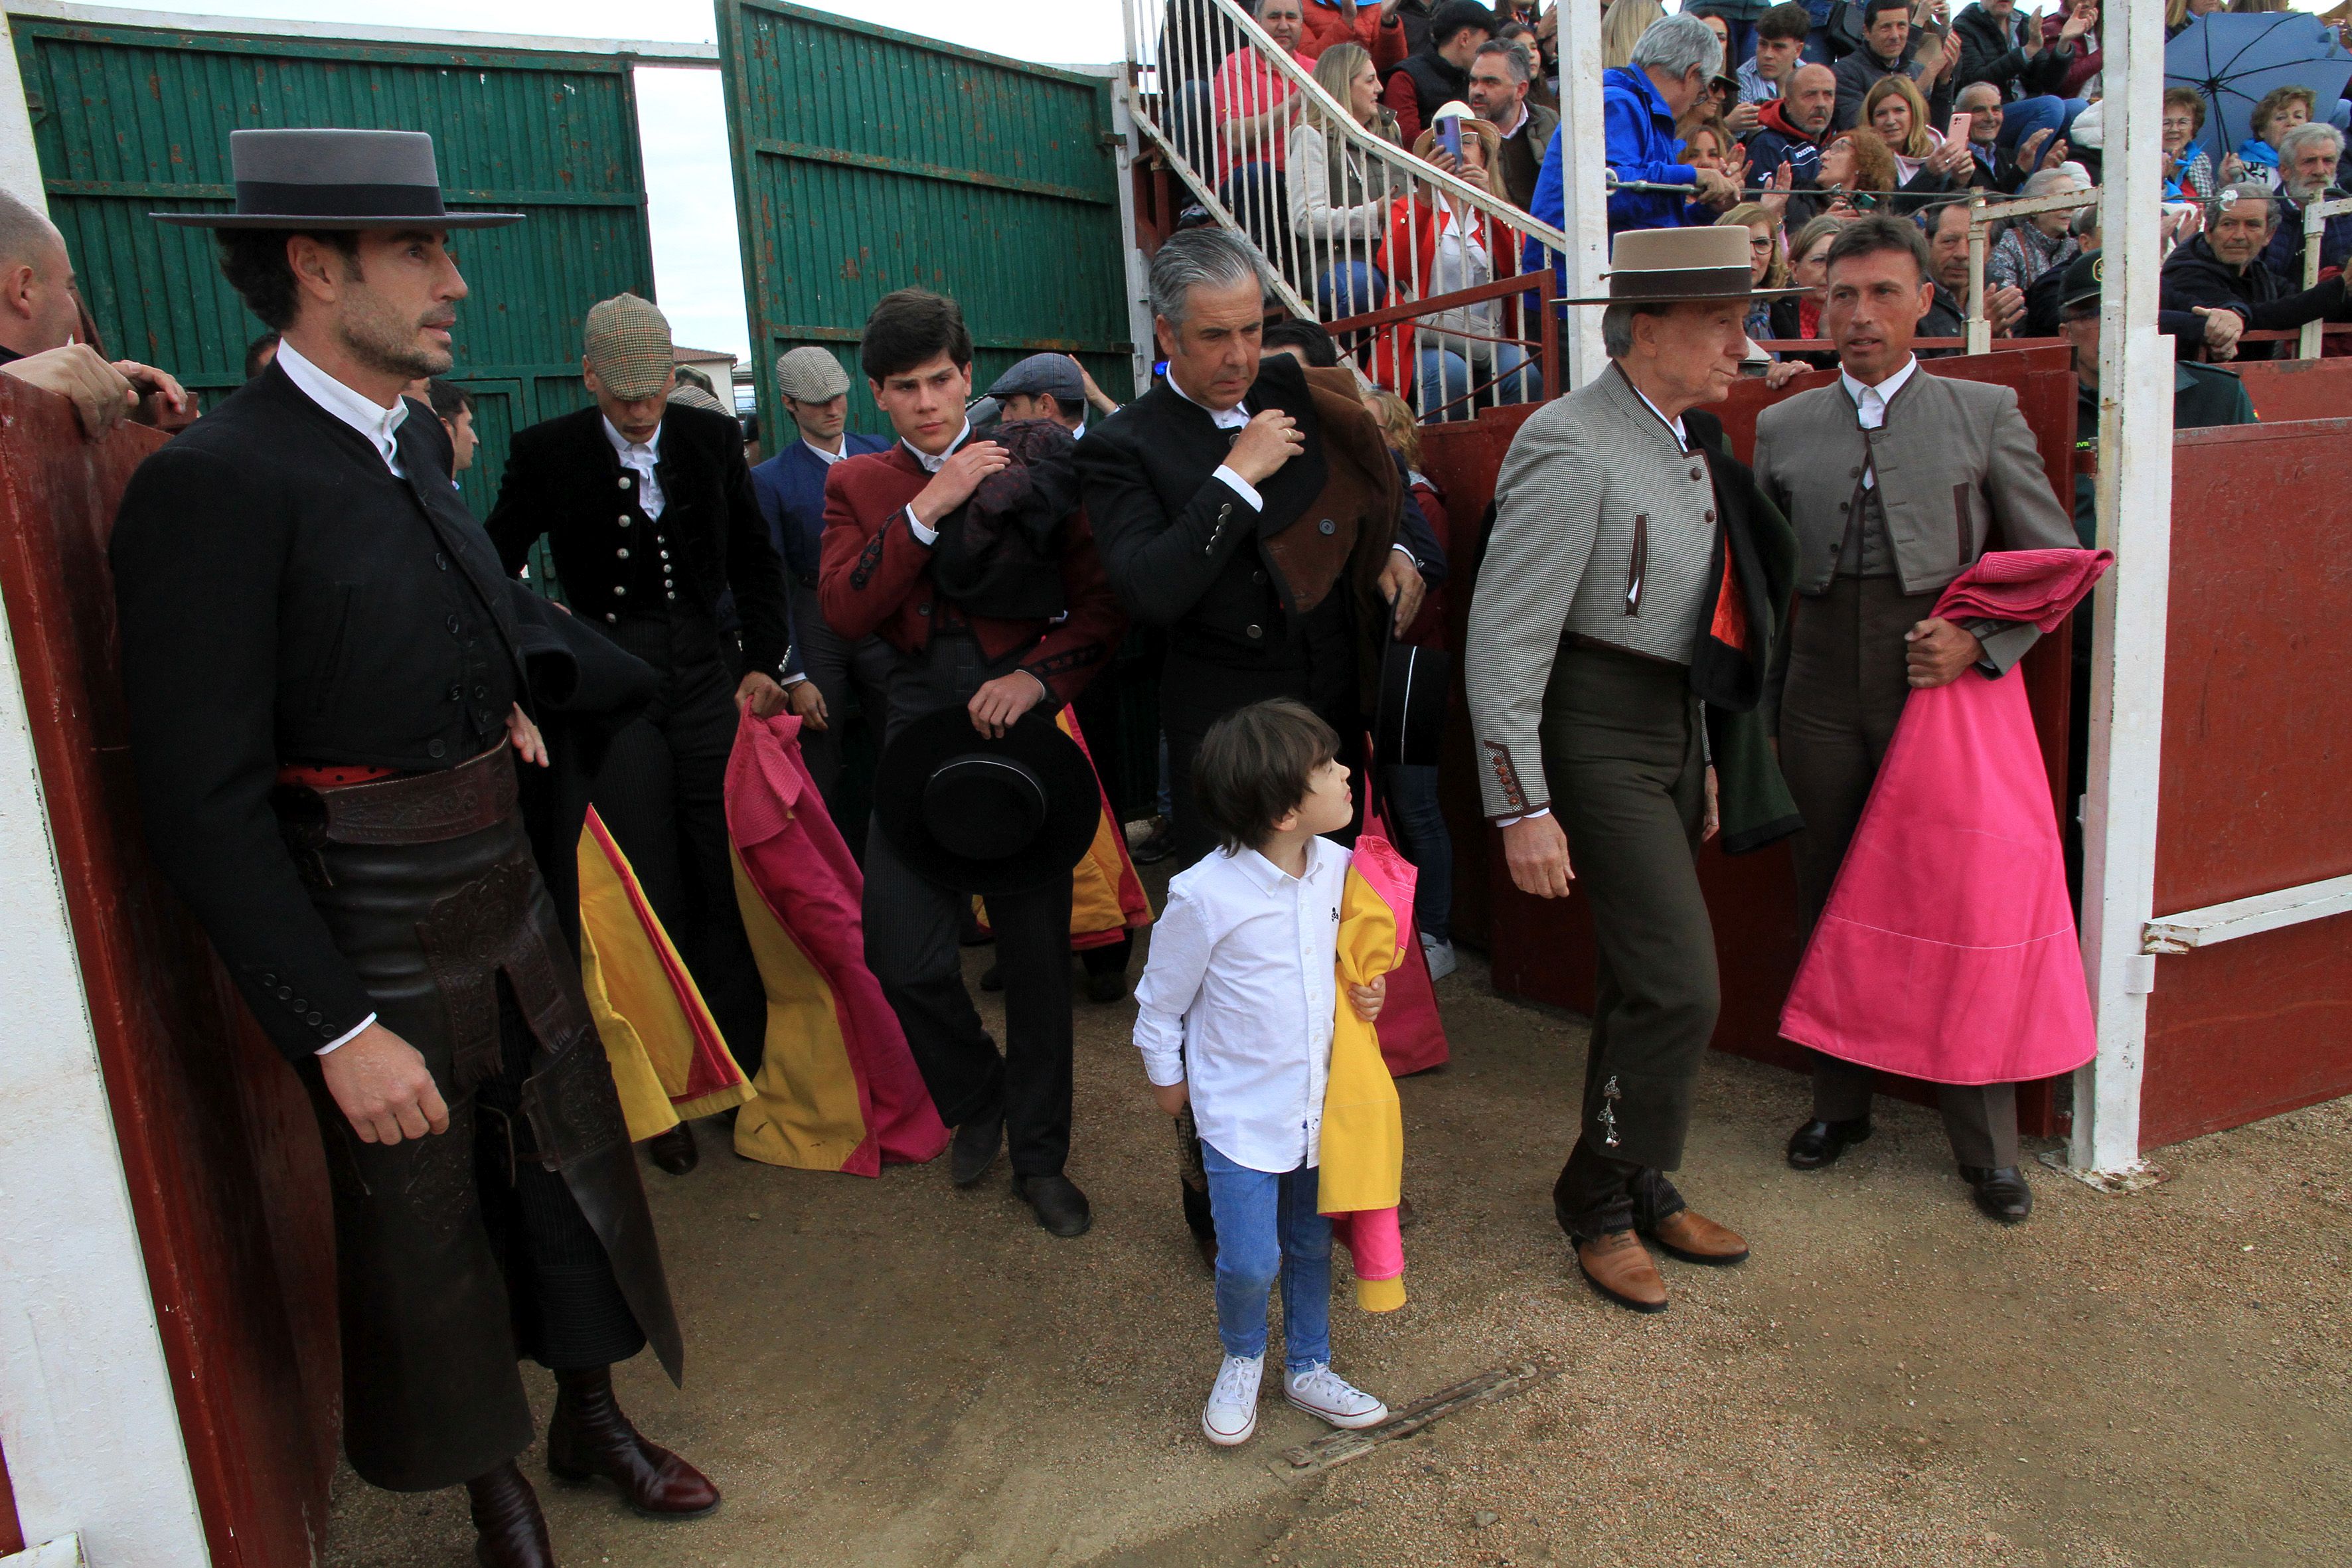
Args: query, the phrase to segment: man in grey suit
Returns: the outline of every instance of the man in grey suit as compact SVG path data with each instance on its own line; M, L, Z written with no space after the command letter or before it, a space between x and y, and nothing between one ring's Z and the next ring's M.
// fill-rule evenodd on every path
M1910 690L2005 673L2039 636L2032 625L1976 619L1959 624L1929 615L1937 594L1986 551L2079 548L2011 388L1939 377L1922 370L1909 345L1934 297L1929 254L1917 227L1907 221L1874 216L1850 222L1829 250L1822 329L1839 347L1839 382L1796 395L1759 416L1755 466L1759 485L1795 525L1799 542L1798 601L1779 711L1780 761L1806 826L1794 843L1801 915L1809 933L1825 904ZM2026 1218L2032 1197L2019 1168L2014 1085L1942 1086L1940 1104L1952 1147L1979 1209L2008 1224ZM1870 1134L1870 1070L1817 1055L1813 1117L1790 1139L1788 1163L1800 1170L1820 1169Z
M1717 775L1707 758L1737 755L1718 720L1757 709L1789 578L1785 545L1767 569L1761 498L1700 405L1723 401L1739 373L1751 295L1744 230L1696 226L1616 235L1603 335L1612 366L1522 426L1497 476L1496 518L1470 616L1465 672L1486 814L1498 821L1514 884L1538 898L1567 897L1571 879L1591 905L1600 964L1579 1135L1553 1191L1555 1212L1591 1284L1635 1311L1664 1311L1667 1288L1639 1237L1689 1262L1732 1265L1748 1253L1739 1236L1691 1212L1665 1173L1681 1164L1696 1078L1719 1010L1714 942L1693 854L1717 824Z

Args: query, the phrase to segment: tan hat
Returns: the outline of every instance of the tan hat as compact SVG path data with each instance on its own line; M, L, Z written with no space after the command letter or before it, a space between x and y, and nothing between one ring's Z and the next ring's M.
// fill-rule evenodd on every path
M730 412L713 394L696 384L682 382L672 389L667 397L668 403L724 414Z
M674 363L670 329L665 317L654 303L626 292L592 306L586 317L584 335L585 358L607 391L620 398L632 401L662 394L669 384Z
M821 347L804 344L780 356L774 368L777 393L796 402L822 403L844 395L849 390L850 379L834 353Z
M1751 286L1750 234L1744 226L1712 226L1627 230L1613 237L1607 296L1563 301L1574 304L1699 301L1774 298L1807 292L1802 287L1757 290Z

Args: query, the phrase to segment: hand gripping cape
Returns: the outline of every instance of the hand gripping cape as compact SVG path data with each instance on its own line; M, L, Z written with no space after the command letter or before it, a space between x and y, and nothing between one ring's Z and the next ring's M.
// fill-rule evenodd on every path
M744 713L726 774L726 803L739 905L768 996L765 1051L752 1099L738 1115L734 1147L747 1158L791 1167L877 1175L883 1162L921 1163L936 1157L950 1141L915 1065L898 1021L864 961L861 873L818 796L796 744L801 721L787 713L759 720Z
M1401 1192L1402 1135L1399 1098L1375 1026L1359 1017L1346 990L1397 970L1411 942L1409 923L1416 871L1386 840L1367 833L1359 836L1344 887L1338 935L1338 998L1319 1148L1318 1205L1351 1254L1359 1308L1374 1312L1393 1310L1405 1303L1398 1206Z
M754 1091L729 1050L693 980L645 896L625 857L592 807L577 847L583 984L618 1089L631 1142L643 1142L688 1120L708 1116L751 1100Z
M1912 691L1780 1020L1783 1037L1838 1058L1933 1082L1959 1085L2020 1082L2071 1071L2095 1055L2095 1031L2047 774L2021 677L2014 668L1994 680L1969 673L1945 687ZM2044 550L1986 554L1939 597L1936 616L2030 621L2046 632L2058 626L2113 562L2108 552Z

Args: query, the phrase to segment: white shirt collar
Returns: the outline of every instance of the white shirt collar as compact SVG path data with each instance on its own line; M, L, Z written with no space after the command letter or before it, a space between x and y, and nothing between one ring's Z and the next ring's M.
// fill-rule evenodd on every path
M845 435L840 451L828 451L802 437L802 444L821 459L828 467L841 460L848 455Z
M1620 366L1617 371L1622 376L1626 384L1661 423L1670 429L1681 448L1687 452L1689 443L1683 421L1679 416L1669 420Z
M1917 368L1916 356L1908 356L1903 366L1874 386L1867 386L1842 369L1841 379L1845 390L1859 410L1864 407L1866 394L1874 395L1881 413L1907 382Z
M661 433L658 425L652 438L643 443L631 443L607 417L600 421L609 442L625 460L634 456L642 455L657 463Z
M1247 426L1251 417L1244 405L1238 403L1232 407L1222 411L1211 409L1185 391L1171 374L1166 379L1169 386L1178 396L1200 408L1210 416L1214 426L1220 429L1241 429Z
M937 473L947 459L971 437L971 427L968 417L957 437L943 450L936 456L923 453L901 437L901 444L928 473Z
M409 405L404 397L397 398L389 409L339 381L299 353L289 342L281 339L278 361L295 385L322 409L365 437L396 476L402 473L397 458L396 431L407 417Z

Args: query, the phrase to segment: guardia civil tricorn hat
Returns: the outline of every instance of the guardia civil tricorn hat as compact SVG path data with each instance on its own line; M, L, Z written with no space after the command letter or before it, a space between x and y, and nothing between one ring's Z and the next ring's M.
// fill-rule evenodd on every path
M520 222L524 214L509 212L450 212L445 205L431 135L416 132L334 129L234 130L228 139L236 205L233 212L150 214L167 225L216 228L337 230L412 226L427 229L484 228Z
M1607 295L1563 301L1571 304L1661 303L1771 299L1807 292L1803 288L1757 289L1752 286L1750 232L1746 226L1710 226L1622 231L1613 237Z

